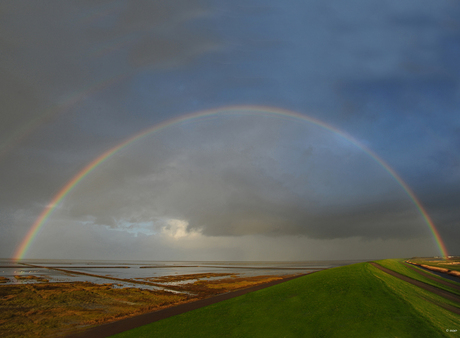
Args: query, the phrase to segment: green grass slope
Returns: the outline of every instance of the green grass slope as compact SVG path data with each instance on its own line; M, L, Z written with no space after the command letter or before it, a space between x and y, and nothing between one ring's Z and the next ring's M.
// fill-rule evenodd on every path
M113 336L118 338L127 337L301 337L449 337L453 334L445 330L459 328L460 317L430 302L445 302L444 299L391 276L367 263L360 263L352 265L326 270L309 275L287 282L163 320Z

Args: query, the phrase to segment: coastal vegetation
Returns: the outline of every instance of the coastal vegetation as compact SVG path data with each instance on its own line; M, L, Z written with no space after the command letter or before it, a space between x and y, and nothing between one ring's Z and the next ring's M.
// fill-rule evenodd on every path
M168 285L178 291L174 293L160 290L149 290L137 288L120 288L118 284L97 284L86 282L65 282L49 283L46 279L30 275L13 277L19 284L8 284L0 286L0 337L30 337L63 336L105 323L208 297L222 293L268 282L282 278L277 276L238 277L237 275L221 274L208 273L197 275L179 275L157 278L156 281L166 283L188 281L193 277L194 282L188 284L174 285ZM212 277L220 279L209 279Z
M33 337L58 336L71 333L80 328L154 310L160 307L187 301L188 297L167 292L156 292L133 288L115 289L111 284L101 285L84 282L75 282L71 283L41 283L17 285L1 285L0 290L1 309L0 314L0 337Z
M47 279L43 277L31 275L15 275L14 277L17 281L32 280L39 282L49 282L49 279Z

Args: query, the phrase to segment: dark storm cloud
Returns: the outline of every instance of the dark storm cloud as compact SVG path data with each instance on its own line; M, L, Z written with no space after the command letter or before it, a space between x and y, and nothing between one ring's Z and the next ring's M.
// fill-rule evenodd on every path
M195 27L187 27L209 12L201 1L174 1L94 2L56 1L27 2L5 1L0 5L0 12L2 16L0 34L0 90L2 109L0 142L3 148L14 146L25 133L34 132L37 126L68 111L66 98L81 93L95 85L123 75L135 74L142 67L166 68L178 67L198 56L215 48L216 44L211 37Z
M24 132L23 127L30 123L30 119L34 117L34 112L42 110L46 107L46 102L41 93L32 86L18 79L6 69L0 68L0 101L2 104L2 112L0 116L0 157L22 138Z
M167 37L151 37L144 39L134 46L130 58L131 63L136 67L140 67L159 64L166 66L176 66L177 64L181 64L204 52L203 47L208 44L208 50L212 50L215 46L209 40L204 38L200 41L192 38L177 41ZM180 38L184 38L184 33Z
M459 180L458 171L460 163L460 148L458 142L458 126L460 122L457 112L460 104L458 93L459 80L449 74L441 75L433 74L414 77L409 79L396 77L377 80L351 81L343 84L341 90L344 94L347 117L353 122L353 128L366 125L360 133L368 139L375 138L379 140L373 147L383 158L391 158L391 164L397 168L406 175L409 185L422 189L427 185L444 185L448 182L453 183ZM398 148L400 153L395 152L392 146L396 140L400 141Z
M201 1L142 1L128 2L122 1L80 2L70 1L58 2L50 1L32 2L3 1L0 5L1 20L0 39L0 98L2 105L0 125L0 156L12 151L42 128L46 124L70 112L83 103L89 89L96 83L101 83L124 74L132 74L138 71L138 66L179 66L181 63L209 50L210 41L194 28L185 28L183 25L203 16L207 9ZM74 128L75 120L69 119L47 135L62 140L49 142L43 134L33 140L35 148L60 145L58 152L77 152L78 145L86 140L87 126L92 126L100 135L110 124L115 131L118 125L113 119L122 119L118 101L102 101L106 109L99 109L97 100L92 107L85 107L86 113L79 111L82 129ZM110 48L116 38L126 39L127 44L122 48L136 67L126 62L126 55ZM70 108L67 103L79 97L79 93L86 94ZM66 143L72 133L78 133L81 139L71 136L72 140ZM163 42L163 46L150 43L156 39ZM95 55L96 50L107 51L100 56ZM134 126L131 132L138 130L144 125ZM165 44L174 45L172 49L164 48ZM122 136L128 135L125 130Z
M211 36L203 31L196 35L196 29L188 27L196 20L210 15L209 9L207 9L204 2L199 0L187 1L183 0L169 1L159 0L155 1L131 1L127 3L127 8L120 14L111 30L103 30L95 28L91 32L91 36L101 36L110 50L110 41L116 45L117 41L129 41L128 59L131 66L138 67L152 66L156 68L167 68L176 67L188 62L197 56L216 48L217 44Z
M263 190L247 184L239 185L232 179L224 183L232 184L236 191L231 194L226 194L222 191L221 203L213 203L213 199L209 195L202 199L199 204L194 204L184 213L183 218L190 221L190 230L202 230L203 234L211 236L239 236L261 234L269 236L300 235L318 239L326 239L360 237L369 239L382 238L415 238L427 233L421 229L423 222L412 205L408 203L394 202L387 205L381 202L374 205L354 206L337 210L337 206L331 206L329 211L317 212L299 196L291 196L280 201L273 200L273 196L268 195ZM276 184L266 179L262 180L264 187L281 194L289 195L288 191L281 191L281 183ZM253 181L256 177L246 179Z
M451 248L450 254L457 254L455 250L458 248L458 239L460 236L460 213L458 206L460 203L460 195L455 185L447 184L449 185L440 185L436 187L431 187L419 195L423 203L432 219L435 226L438 230L442 230L442 239L445 243L448 249Z

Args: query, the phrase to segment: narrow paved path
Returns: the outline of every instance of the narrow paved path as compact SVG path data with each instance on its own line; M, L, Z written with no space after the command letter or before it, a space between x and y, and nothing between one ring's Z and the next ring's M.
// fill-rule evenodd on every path
M421 288L440 296L457 303L460 305L460 296L454 294L422 282L403 275L388 269L376 263L372 262L370 264L379 269L391 275ZM435 304L444 308L450 311L460 315L460 308L446 304L442 304L437 302Z
M262 289L306 275L305 274L295 276L282 279L240 290L235 291L188 303L181 304L153 312L142 314L137 316L124 319L114 322L103 324L80 333L67 336L67 338L104 338L129 330L180 314L229 299Z

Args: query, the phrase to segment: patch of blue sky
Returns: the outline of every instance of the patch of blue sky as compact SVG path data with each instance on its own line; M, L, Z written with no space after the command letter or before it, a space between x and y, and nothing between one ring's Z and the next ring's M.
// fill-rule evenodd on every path
M106 226L107 229L115 231L120 231L128 233L134 235L136 238L139 234L148 235L155 235L158 233L155 229L154 223L153 221L145 222L131 222L124 220L117 220L117 227L112 227Z

